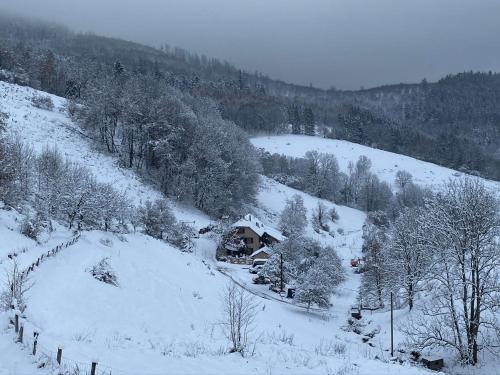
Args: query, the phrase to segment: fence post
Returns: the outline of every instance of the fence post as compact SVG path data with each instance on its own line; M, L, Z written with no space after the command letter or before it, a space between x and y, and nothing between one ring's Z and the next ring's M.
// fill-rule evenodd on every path
M19 329L19 336L18 334L17 342L21 343L22 345L23 341L23 337L24 327L22 324Z
M35 357L36 353L37 347L37 342L39 333L35 331L33 333L34 338L33 349L32 353Z
M15 333L18 333L19 331L19 316L16 312L15 317L15 324L14 322L15 328Z
M62 359L62 348L58 347L56 361L57 359L57 361L60 366Z
M91 365L91 370L90 375L94 375L96 374L96 370L97 362L93 361Z

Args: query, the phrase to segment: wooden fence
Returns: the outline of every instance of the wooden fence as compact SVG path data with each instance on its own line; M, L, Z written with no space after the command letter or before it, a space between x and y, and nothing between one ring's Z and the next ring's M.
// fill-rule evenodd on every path
M50 257L54 257L64 249L75 244L80 238L80 234L77 235L67 242L63 243L48 251L40 256L29 266L22 271L22 274L26 277L44 262L50 258Z
M11 310L13 314L10 319L10 325L13 327L17 343L23 347L34 357L38 368L46 368L56 370L58 374L72 374L101 375L122 374L128 374L122 370L108 366L103 364L99 364L97 360L90 360L86 362L77 361L68 357L63 355L63 347L59 346L54 351L45 347L40 344L40 335L38 331L32 327L32 335L26 335L27 327L30 326L29 322L22 317L19 311Z
M92 360L87 363L80 362L63 356L63 348L59 346L56 351L52 351L41 345L39 341L39 332L32 326L32 335L26 335L27 328L31 324L25 319L24 319L19 311L12 309L12 315L9 320L10 325L14 327L14 333L16 337L16 342L26 348L36 359L38 368L53 368L60 374L79 374L102 375L109 375L113 373L126 374L124 371L101 364L98 366L97 360ZM55 256L65 249L75 244L80 238L80 234L76 234L71 240L58 245L40 256L22 271L23 277L27 277L30 273L35 271L42 263ZM17 257L18 253L12 253L7 256L11 259Z

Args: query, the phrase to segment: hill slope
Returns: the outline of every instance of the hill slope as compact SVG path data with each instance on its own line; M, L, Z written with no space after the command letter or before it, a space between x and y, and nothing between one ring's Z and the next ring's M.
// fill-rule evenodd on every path
M265 136L252 138L251 142L256 147L272 153L276 153L294 157L303 157L309 151L314 151L336 155L341 172L348 172L349 163L355 163L360 156L365 155L371 160L373 172L382 180L393 186L396 173L400 170L405 170L411 173L415 183L433 188L451 179L467 175L454 170L406 156L369 147L355 143L345 141L306 136L290 135L282 136ZM493 190L497 190L500 186L499 182L483 179L486 185Z
M92 359L97 359L99 368L107 373L199 373L262 374L279 373L302 374L307 373L382 374L417 374L423 372L420 368L390 364L374 357L388 359L387 344L371 347L361 341L359 336L344 330L350 307L355 301L359 276L349 271L347 280L332 298L333 306L330 311L306 312L303 308L286 303L262 286L253 286L247 268L214 263L215 244L208 235L196 240L196 251L192 254L183 253L164 243L140 234L117 235L104 232L83 232L77 242L42 263L33 274L34 287L30 291L24 324L27 335L27 345L31 345L31 331L40 331L39 354L44 353L53 359L57 346L64 346L63 363L69 367L87 369ZM31 107L30 100L34 90L2 83L0 87L1 109L11 114L7 131L34 145L35 152L40 152L45 145L56 145L61 152L72 160L88 166L100 181L112 182L126 192L131 201L137 203L158 194L154 189L144 184L130 170L119 168L114 158L98 153L60 109L64 106L64 99L52 97L56 105L56 111L46 111ZM218 272L218 267L257 296L260 307L254 332L255 354L244 359L238 354L225 354L228 344L221 330L221 292L230 281L223 273ZM17 227L22 218L18 213L0 210L0 238L9 240L2 242L1 254L8 254L8 249L29 248L19 259L22 266L30 264L43 252L57 243L72 239L72 234L57 226L51 238L36 244L17 234ZM332 229L343 228L344 234L315 233L310 226L306 232L326 244L334 244L345 266L361 251L361 228L365 215L353 209L337 206L340 218ZM304 198L309 215L320 200L263 178L254 211L269 224L276 225L277 215L291 195L299 192ZM0 352L0 363L8 363L5 371L16 373L33 372L35 365L28 349L23 352L14 349L12 327L0 333L0 345L12 344L6 352ZM90 272L104 258L117 276L117 287L93 279ZM177 206L174 213L183 220L195 220L197 226L211 222L206 216L188 207ZM11 370L14 359L20 365ZM384 320L381 324L386 329L388 323ZM1 267L10 267L7 260ZM3 323L8 318L2 314Z

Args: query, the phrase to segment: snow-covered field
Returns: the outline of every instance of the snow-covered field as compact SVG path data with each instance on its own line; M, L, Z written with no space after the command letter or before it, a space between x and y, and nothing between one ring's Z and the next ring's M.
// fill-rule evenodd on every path
M361 336L345 330L350 305L355 304L359 278L349 267L349 260L361 252L361 230L365 215L360 211L336 205L340 220L331 226L334 237L325 232L317 235L309 225L307 233L322 242L335 246L346 267L347 280L332 298L332 308L328 311L310 311L283 301L264 287L251 284L250 275L245 267L214 262L215 244L205 236L197 240L195 254L186 254L162 242L140 234L116 235L98 231L84 232L78 242L42 263L32 275L34 286L30 291L24 323L28 346L34 329L40 332L39 353L45 353L54 358L58 346L63 346L63 363L87 371L92 360L98 361L98 371L115 374L200 374L424 374L428 372L422 368L390 363L389 341L375 336L371 346L361 341ZM67 157L90 168L100 182L110 182L127 193L135 204L160 195L155 189L145 184L131 171L119 167L113 157L98 153L63 111L64 99L52 97L57 108L52 112L31 107L30 100L34 90L0 82L0 109L10 114L8 130L33 146L38 153L46 146L56 146ZM255 294L260 307L252 338L255 343L255 353L244 358L237 354L224 353L230 345L221 330L221 294L230 277ZM27 266L47 249L72 238L72 234L60 227L39 245L17 233L21 216L14 211L0 210L0 268L9 267L8 254L13 250L27 249L19 255L20 265ZM0 316L0 374L53 373L48 369L36 370L36 364L28 349L15 344L12 328L8 326L6 313ZM297 193L303 196L309 217L319 200L263 177L255 211L266 224L276 225L278 215L288 198ZM118 287L106 284L93 278L88 270L106 257L118 278ZM210 223L209 217L191 208L175 205L175 213L179 220L196 221L196 228ZM389 316L381 313L373 324L380 327L381 335L387 332ZM385 169L393 170L393 162ZM334 204L323 201L329 208ZM382 168L382 161L376 168Z
M349 162L355 163L361 155L368 156L372 163L372 171L382 180L393 186L396 174L399 170L405 170L411 173L416 184L435 187L451 179L455 179L465 174L451 169L403 155L372 148L347 141L298 135L282 135L280 136L265 136L252 138L251 142L255 147L263 149L271 153L276 153L294 157L303 157L309 151L316 151L335 155L338 161L340 170L347 173ZM486 185L491 189L498 190L500 187L500 183L489 180L484 180Z
M94 359L98 361L100 369L116 374L156 373L271 374L278 373L301 374L307 373L382 374L418 374L421 370L417 368L389 364L373 359L376 355L387 359L386 345L380 348L372 348L361 342L360 336L343 330L358 281L353 273L332 300L333 306L330 311L306 312L303 308L273 300L257 298L260 304L257 322L253 336L256 341L255 355L243 359L237 354L222 354L229 345L218 325L222 318L220 294L230 279L217 271L215 267L191 254L184 253L164 243L139 234L121 236L97 231L83 233L79 241L43 263L33 274L34 287L29 294L29 302L24 323L29 345L32 330L40 332L39 351L54 356L58 347L63 347L63 365L86 367ZM28 349L15 351L12 328L6 330L6 317L2 316L2 332L0 344L8 347L9 358L0 353L1 369L6 373L31 373L35 368ZM359 232L355 218L363 214L353 212L352 221L345 227L353 232L334 239L339 243L339 252L345 261L359 251ZM95 280L88 271L103 258L107 258L118 279L117 287ZM234 271L237 278L243 279L249 273L242 267ZM9 230L7 225L0 225L0 235ZM11 219L2 212L0 224ZM201 239L198 246L211 246ZM276 195L284 191L278 185Z

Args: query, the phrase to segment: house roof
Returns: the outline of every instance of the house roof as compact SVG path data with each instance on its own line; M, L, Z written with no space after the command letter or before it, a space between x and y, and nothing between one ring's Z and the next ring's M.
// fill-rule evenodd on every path
M231 226L236 227L246 227L252 230L261 237L266 233L270 236L274 238L279 241L283 241L287 238L282 235L279 231L271 227L265 225L261 222L253 215L247 214Z
M265 246L259 249L258 249L251 254L250 257L253 257L262 252L264 252L268 254L271 254L271 249L269 247Z

